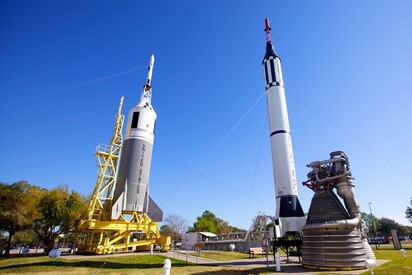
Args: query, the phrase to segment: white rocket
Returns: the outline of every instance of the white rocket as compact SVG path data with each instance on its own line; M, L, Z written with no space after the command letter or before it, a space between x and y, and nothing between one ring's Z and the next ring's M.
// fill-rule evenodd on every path
M151 81L154 63L154 55L151 55L149 64L146 83L144 85L140 100L129 112L119 168L119 171L113 198L112 213L112 219L117 219L123 211L132 211L148 213L152 220L159 220L155 216L162 215L161 211L149 196L148 188L153 145L156 120L157 116L151 104L152 89L151 88ZM152 217L149 212L153 212Z
M283 237L286 232L297 232L302 231L303 226L305 225L306 219L298 198L297 184L292 145L288 116L280 58L274 50L271 38L269 21L265 18L266 29L265 27L266 37L266 52L262 62L265 76L265 84L271 144L273 167L275 182L276 208L275 219L280 231L280 236L276 237Z

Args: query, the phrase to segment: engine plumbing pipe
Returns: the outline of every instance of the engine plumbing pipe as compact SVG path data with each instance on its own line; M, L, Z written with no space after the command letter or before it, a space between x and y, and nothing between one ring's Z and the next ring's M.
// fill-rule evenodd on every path
M353 229L359 225L361 221L361 214L357 213L355 217L356 218L345 220L341 220L329 222L321 223L316 223L307 225L302 229L305 230L317 230L338 229L345 229L343 230Z

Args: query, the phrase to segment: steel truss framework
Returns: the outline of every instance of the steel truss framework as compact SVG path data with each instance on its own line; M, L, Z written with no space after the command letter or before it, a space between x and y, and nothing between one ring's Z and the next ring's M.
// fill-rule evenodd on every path
M119 106L112 139L110 145L99 144L96 149L96 155L98 171L98 176L92 197L90 199L88 207L88 219L81 221L78 228L82 232L87 233L83 243L78 248L78 253L103 254L107 254L112 253L116 250L121 250L125 252L132 250L149 250L151 245L159 245L163 251L170 249L170 237L161 237L157 223L151 220L146 213L138 212L124 211L118 220L111 220L112 203L123 140L122 130L123 130L124 117L121 113L123 102L122 96Z

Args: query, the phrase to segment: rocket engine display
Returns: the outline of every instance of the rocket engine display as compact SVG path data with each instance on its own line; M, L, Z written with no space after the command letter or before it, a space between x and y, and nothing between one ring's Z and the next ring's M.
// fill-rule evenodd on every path
M265 18L266 46L266 52L262 63L264 71L267 106L268 111L272 158L275 183L276 207L275 219L280 229L280 236L276 237L282 237L288 232L300 232L305 224L306 219L298 198L297 184L293 152L284 87L280 58L275 52L271 37L269 20Z
M154 55L151 55L149 63L146 82L144 85L140 100L129 112L126 127L125 138L119 168L119 172L113 199L112 214L112 219L117 219L123 211L149 212L149 216L154 220L158 222L161 217L152 217L162 215L161 211L148 195L148 188L153 144L154 140L155 126L157 116L151 104L152 89L151 84L154 62ZM151 211L153 207L157 210ZM150 215L150 211L154 214Z
M354 181L349 168L349 162L347 156L341 151L331 152L329 160L311 162L306 166L313 169L308 175L309 180L303 183L315 192L310 207L307 220L298 199L297 184L292 146L280 59L273 47L268 19L265 19L266 45L266 53L262 62L265 76L267 106L268 112L274 177L275 177L276 202L275 227L274 239L272 243L275 251L279 248L283 250L287 256L292 255L302 256L302 265L309 268L339 270L352 270L365 268L365 260L376 260L373 252L368 243L363 229L360 208L354 192ZM339 200L343 200L344 206Z
M367 241L366 235L362 227L362 223L360 207L356 197L354 189L355 185L350 169L348 158L344 153L340 151L330 153L330 159L321 161L314 161L306 166L312 169L308 174L308 180L303 183L315 192L310 207L306 224L303 229L302 263L304 267L320 269L343 270L365 269L365 260L376 260L374 254ZM343 200L343 206L338 196Z

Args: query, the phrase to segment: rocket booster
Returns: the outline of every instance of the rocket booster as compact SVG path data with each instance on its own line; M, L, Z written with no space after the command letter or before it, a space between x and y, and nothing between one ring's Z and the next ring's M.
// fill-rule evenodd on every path
M152 202L148 194L148 189L152 152L154 139L155 125L157 116L151 104L151 97L152 93L151 86L151 81L154 63L154 55L151 55L149 63L146 82L143 86L143 90L139 102L129 111L127 120L126 129L116 186L113 198L112 213L112 218L116 220L123 211L128 211L147 212L149 207L149 201Z
M294 232L301 231L306 221L302 208L298 199L298 194L293 152L284 87L280 58L276 53L273 46L270 31L269 20L265 18L266 46L266 52L262 63L264 71L266 96L268 113L272 156L273 168L275 182L276 210L275 218L278 222L281 230L281 237L287 232Z

